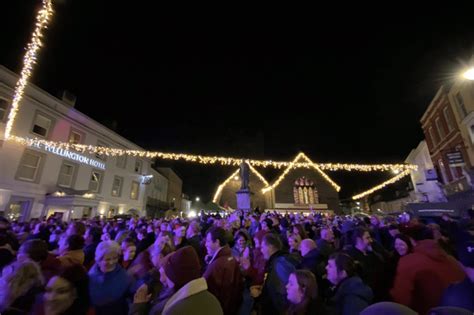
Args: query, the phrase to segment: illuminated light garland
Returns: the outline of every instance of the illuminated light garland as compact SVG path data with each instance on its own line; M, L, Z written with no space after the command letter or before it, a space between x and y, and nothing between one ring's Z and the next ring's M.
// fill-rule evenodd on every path
M53 13L52 2L51 0L43 0L43 4L42 9L40 9L36 17L36 24L34 32L33 31L31 42L27 45L27 49L23 61L23 68L19 79L15 86L15 90L8 119L5 130L5 139L9 138L11 134L13 124L19 108L19 102L22 100L25 88L32 73L33 66L36 62L38 52L42 44L42 31L47 28L48 24Z
M219 196L223 189L232 178L236 176L240 171L240 169L237 169L237 170L221 184L218 187L214 196L213 201L215 203L217 203ZM269 184L267 180L256 170L253 166L249 165L251 170L264 184L268 186Z
M264 193L276 188L280 183L292 169L297 168L296 164L299 159L303 159L306 160L305 167L308 168L312 167L313 168L326 179L337 192L339 192L341 188L326 174L320 169L318 165L313 163L305 154L301 152L295 158L288 166L285 170L275 182L270 186L263 188L262 191Z
M296 159L291 162L254 160L229 157L207 156L195 155L179 153L167 153L155 151L136 150L132 150L113 148L83 144L76 144L61 142L50 141L36 138L25 138L11 135L8 140L14 141L23 145L32 146L36 146L45 145L67 150L74 150L82 153L99 154L109 156L120 156L124 155L151 158L156 158L172 160L181 160L203 164L217 164L232 166L238 166L245 160L250 166L259 167L273 167L279 169L283 167L299 168L303 167L308 168L312 167L322 171L326 170L333 171L341 171L339 170L368 172L375 171L395 171L416 170L418 166L409 164L383 164L363 165L335 163L313 163L307 156L302 153L298 155L299 158L303 157L307 162L295 162ZM325 178L328 176L324 173Z
M392 184L398 181L402 178L408 175L410 175L410 170L406 170L401 173L390 179L366 191L359 194L353 196L352 199L355 200L360 199L368 195L372 194L372 193L385 187L390 184Z
M217 189L213 199L213 203L217 203L217 200L220 194L227 183L232 180L232 178L238 174L240 170L238 169L227 178L223 183L219 185Z

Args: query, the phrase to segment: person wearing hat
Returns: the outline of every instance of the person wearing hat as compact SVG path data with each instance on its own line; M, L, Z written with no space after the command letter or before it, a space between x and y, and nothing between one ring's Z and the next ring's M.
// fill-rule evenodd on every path
M223 311L216 297L208 291L207 282L200 274L200 265L199 258L193 247L189 246L185 246L170 254L164 258L160 271L161 275L161 281L174 292L165 303L162 312L158 314L169 315L193 314L198 315L222 315ZM134 303L145 301L150 297L144 284L135 294ZM149 314L157 314L154 310L154 306Z
M466 275L463 281L449 286L443 293L441 306L450 306L464 308L474 313L474 241L470 241L460 246L458 253L458 258Z

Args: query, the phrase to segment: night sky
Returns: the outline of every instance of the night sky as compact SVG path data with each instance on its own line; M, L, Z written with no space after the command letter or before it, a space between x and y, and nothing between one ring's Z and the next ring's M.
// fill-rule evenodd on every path
M131 1L119 6L117 1L65 0L56 2L56 13L45 38L45 46L39 57L32 81L40 87L57 96L67 89L77 96L76 108L148 150L280 160L291 160L302 150L314 161L369 163L402 162L423 137L419 120L441 84L450 80L474 52L474 26L471 9L458 6L450 8L448 2L436 8L394 7L349 7L339 3L334 7L207 7L203 5L188 7L182 2L179 7L171 8L143 1ZM0 22L1 42L0 63L19 73L25 45L29 40L39 0L1 0L0 10L4 13ZM232 172L235 168L162 161L161 166L172 166L184 182L183 192L208 201L218 184ZM335 181L343 186L341 198L364 190L390 176L353 176L347 172L329 173ZM271 179L280 172L268 170L262 172Z

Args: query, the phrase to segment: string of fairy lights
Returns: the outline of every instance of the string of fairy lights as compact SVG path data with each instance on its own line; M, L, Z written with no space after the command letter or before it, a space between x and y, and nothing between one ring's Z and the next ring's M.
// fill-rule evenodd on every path
M34 138L20 137L12 134L12 130L26 86L32 74L33 67L37 62L37 56L43 44L42 40L44 31L47 27L53 15L53 9L52 0L42 0L42 7L37 13L35 26L31 40L27 45L26 53L23 59L23 67L18 81L16 85L10 111L6 125L4 137L7 140L31 147L47 146L65 150L74 150L82 153L97 154L108 156L120 156L124 155L156 159L178 160L203 164L217 164L231 166L238 166L244 161L252 167L271 167L279 169L286 168L279 178L271 185L267 184L263 191L264 193L275 188L292 169L299 168L313 168L319 173L339 192L340 187L330 179L324 171L357 171L362 172L391 171L399 174L391 179L360 194L353 196L353 199L360 199L388 185L397 181L417 169L417 165L405 164L358 164L336 163L314 163L302 152L292 162L282 161L246 159L230 157L197 155L181 153L169 153L156 151L132 150L82 144L75 144ZM300 158L304 162L298 162ZM260 178L265 182L265 178ZM261 175L253 169L257 174Z

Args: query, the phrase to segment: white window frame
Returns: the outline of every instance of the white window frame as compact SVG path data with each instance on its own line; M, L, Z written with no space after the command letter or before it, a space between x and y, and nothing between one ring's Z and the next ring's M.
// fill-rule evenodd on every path
M139 182L136 181L132 181L131 184L130 195L130 199L133 200L138 200L139 198L140 189L140 185ZM134 185L135 183L137 188L136 193L136 198L133 198L132 194L133 192Z
M461 120L463 120L467 115L467 111L466 111L464 99L460 91L458 91L454 96L457 106L458 104L458 109Z
M433 142L433 147L436 147L438 144L439 143L438 138L436 138L434 133L434 129L433 127L429 127L429 132L431 140L432 144Z
M25 149L21 158L16 172L15 179L17 180L35 183L39 183L41 176L46 157L46 154L38 152L33 150ZM39 157L37 164L35 166L31 165L26 165L26 167L35 168L34 177L32 178L20 177L20 170L22 166L25 166L24 163L25 158L27 154Z
M445 138L445 137L447 133L446 133L443 125L442 125L440 117L437 117L435 120L435 122L436 128L440 137L440 141Z
M441 173L441 175L443 178L443 182L445 183L449 183L447 175L446 170L444 163L442 159L439 159L438 161L438 165L440 169Z
M124 182L124 178L120 176L114 176L114 178L112 184L111 196L116 197L121 197L122 193L123 184ZM114 190L115 180L118 179L120 180L120 185L118 189L118 193L116 194L114 194Z
M49 139L51 132L54 127L55 123L55 120L50 116L39 111L36 111L32 123L30 130L31 133L36 136L40 137L44 139ZM50 125L48 129L47 130L45 135L37 134L39 133L34 132L34 128L36 125L36 121L39 115L46 119L50 121Z
M73 163L68 160L64 160L60 167L58 176L57 185L58 187L73 188L75 184L76 176L78 169L79 165L75 163ZM70 177L71 177L69 185L65 185L60 183L60 179L62 174L61 172L64 165L72 166L73 167L73 171L71 175L70 173Z
M76 134L80 136L80 140L75 144L82 144L84 143L85 133L78 130L74 128L71 128L70 131L68 138L68 143L75 143L71 141L71 138L72 134Z
M100 193L102 184L103 182L104 176L104 172L100 170L94 169L91 171L91 175L89 183L89 191L96 193ZM96 173L100 175L99 182L98 181L98 186L96 189L92 189L91 186L91 184L95 181L92 181L92 177L94 173Z
M449 111L448 107L445 107L443 111L443 115L445 119L447 127L448 127L448 133L452 131L454 128L453 122L449 113Z
M143 166L143 161L137 158L136 159L134 168L134 172L140 174L141 174ZM137 169L137 165L139 165L138 171Z

